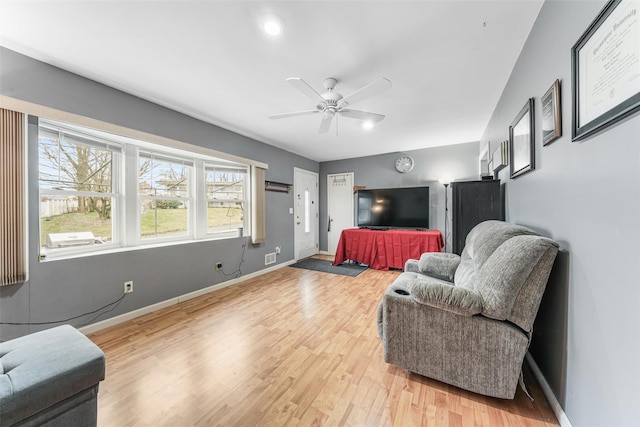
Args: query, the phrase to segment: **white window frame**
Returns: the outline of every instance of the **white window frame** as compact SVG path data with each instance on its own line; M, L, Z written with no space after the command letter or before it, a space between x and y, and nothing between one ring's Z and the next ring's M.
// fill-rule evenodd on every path
M203 199L205 200L203 213L204 217L204 231L208 237L236 237L250 234L250 211L251 207L250 200L250 167L247 165L241 165L216 162L205 162L203 165L204 178ZM208 230L207 218L209 202L240 202L243 208L243 221L242 230L230 230L218 233L210 233ZM222 169L236 170L245 175L242 187L242 199L226 198L210 198L207 193L207 183L206 178L208 170L224 170Z
M53 133L58 133L58 140L63 135L68 135L78 144L110 151L112 156L111 163L111 175L112 183L111 192L80 191L74 190L65 190L46 188L41 188L39 183L38 210L38 239L41 239L42 213L42 196L90 197L108 197L112 199L111 209L112 213L111 222L111 241L99 244L50 249L45 248L45 242L40 241L41 249L41 260L53 251L57 257L66 257L81 254L113 249L121 246L121 216L112 215L114 211L118 211L121 207L123 198L121 182L122 146L116 143L104 140L96 135L81 132L71 127L67 127L62 124L47 120L41 120L38 128L44 128ZM38 152L40 157L40 133L38 139Z
M194 232L196 228L195 224L197 218L194 212L197 208L194 198L193 181L196 176L194 172L194 160L181 157L173 156L157 151L143 150L138 149L138 160L136 166L138 171L141 158L158 159L166 162L170 162L188 167L187 172L187 187L185 192L186 196L152 195L142 195L139 191L139 176L137 182L137 218L138 216L137 240L140 244L144 244L158 242L164 242L190 240L195 238ZM187 205L187 229L184 234L152 237L143 237L141 224L142 212L142 203L143 199L157 200L169 200L181 202Z
M245 170L243 236L250 235L251 183L251 164L232 161L202 154L199 150L190 151L117 135L81 126L40 118L41 127L59 126L83 134L85 138L90 137L100 141L105 141L105 146L116 147L112 165L113 193L99 193L99 197L113 197L111 210L112 230L112 242L108 244L84 246L69 248L46 249L42 241L40 260L47 261L100 254L123 250L128 250L206 240L216 240L240 237L237 232L211 234L207 232L207 218L206 167L226 167ZM171 161L189 163L189 172L187 197L173 196L143 196L139 194L139 184L138 169L140 157L150 154ZM188 203L188 223L186 235L152 237L143 239L141 235L141 203L142 198L153 198L165 200L177 200ZM51 194L62 190L39 189L40 195ZM83 195L85 193L74 191L72 195Z

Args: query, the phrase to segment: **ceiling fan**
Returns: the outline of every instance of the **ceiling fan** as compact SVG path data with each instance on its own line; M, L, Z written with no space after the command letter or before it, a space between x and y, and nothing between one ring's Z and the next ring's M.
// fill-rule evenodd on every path
M336 119L336 135L337 133L337 116L342 116L363 121L378 122L382 121L385 117L384 115L347 108L352 105L382 91L391 87L391 81L382 77L344 97L333 89L337 83L337 79L333 78L326 78L323 83L326 92L320 94L301 78L296 78L292 77L285 80L317 104L315 109L274 115L268 117L272 119L279 119L305 115L324 113L320 125L318 133L327 133L335 115Z

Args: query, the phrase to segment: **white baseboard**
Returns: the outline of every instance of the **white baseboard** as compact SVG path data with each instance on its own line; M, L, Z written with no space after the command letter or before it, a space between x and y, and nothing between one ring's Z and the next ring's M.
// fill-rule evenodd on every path
M86 335L90 334L127 321L182 302L228 287L265 274L295 263L295 259L271 267L217 284L163 301L147 306L98 322L79 328L79 331Z
M571 423L543 375L530 353L528 351L525 357L531 368L535 377L539 384L559 422L561 427L572 427Z

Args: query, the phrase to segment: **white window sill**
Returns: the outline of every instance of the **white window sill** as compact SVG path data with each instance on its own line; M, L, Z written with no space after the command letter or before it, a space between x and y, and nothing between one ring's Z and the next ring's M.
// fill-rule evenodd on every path
M92 249L84 251L70 251L58 252L54 249L48 249L44 248L45 256L40 256L39 262L49 262L72 259L97 256L125 252L143 250L164 247L184 245L197 243L248 237L250 236L227 235L225 236L215 236L199 239L163 241L158 241L125 247L116 245L109 245L103 249Z

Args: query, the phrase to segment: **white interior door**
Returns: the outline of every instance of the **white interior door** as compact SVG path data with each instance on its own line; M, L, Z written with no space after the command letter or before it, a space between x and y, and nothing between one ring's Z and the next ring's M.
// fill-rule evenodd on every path
M318 253L319 220L318 211L318 174L313 172L297 168L294 168L294 191L295 249L296 259L301 259L309 257Z
M334 255L338 244L341 232L344 229L354 227L354 194L353 190L354 182L354 172L347 172L349 173L333 174L327 175L327 201L328 223L328 249L329 254Z

